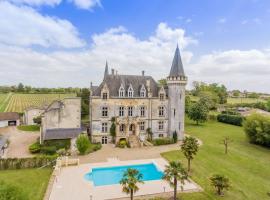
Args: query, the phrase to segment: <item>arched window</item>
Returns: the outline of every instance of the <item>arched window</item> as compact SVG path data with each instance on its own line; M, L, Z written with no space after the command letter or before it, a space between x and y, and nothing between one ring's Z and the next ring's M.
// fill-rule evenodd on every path
M125 97L125 90L122 84L121 87L119 89L119 97Z
M131 84L128 89L128 97L131 97L129 98L133 97L133 94L134 92Z
M125 130L125 125L124 124L120 124L119 129L119 130L122 134Z
M146 90L143 84L140 90L140 97L146 97Z

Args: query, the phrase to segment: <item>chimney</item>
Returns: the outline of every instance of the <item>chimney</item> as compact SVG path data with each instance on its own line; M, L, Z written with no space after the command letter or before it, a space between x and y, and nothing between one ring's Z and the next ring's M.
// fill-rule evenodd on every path
M114 69L111 69L111 74L114 75Z
M143 77L145 75L145 71L143 69L142 74Z

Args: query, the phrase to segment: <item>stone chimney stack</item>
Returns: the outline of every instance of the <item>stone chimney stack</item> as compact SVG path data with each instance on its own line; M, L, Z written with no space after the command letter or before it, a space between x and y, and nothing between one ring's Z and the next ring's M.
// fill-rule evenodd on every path
M111 74L114 75L114 71L116 70L112 69L111 70Z
M145 71L143 69L142 74L143 77L145 75Z

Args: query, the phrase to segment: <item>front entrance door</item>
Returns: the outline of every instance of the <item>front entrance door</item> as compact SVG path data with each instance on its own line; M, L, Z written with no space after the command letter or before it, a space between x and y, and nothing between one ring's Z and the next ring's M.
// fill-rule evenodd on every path
M102 136L102 144L107 144L108 143L108 139L107 136Z
M129 132L130 136L131 134L135 135L135 125L133 124L132 123L129 127Z

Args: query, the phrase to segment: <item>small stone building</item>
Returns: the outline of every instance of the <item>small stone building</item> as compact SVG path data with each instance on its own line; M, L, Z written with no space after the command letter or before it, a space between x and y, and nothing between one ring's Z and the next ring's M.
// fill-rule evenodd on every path
M81 126L81 98L77 97L73 97L71 98L66 98L60 101L60 100L53 101L45 110L42 114L41 131L41 144L44 140L63 139L72 139L77 137L82 131Z
M15 126L19 126L20 124L20 117L18 113L16 112L2 112L4 113L0 113L0 127Z
M41 116L42 113L46 110L46 106L40 107L35 107L34 106L27 108L24 112L23 121L25 125L35 125L34 118L36 118L40 116Z
M174 132L176 132L180 141L183 137L184 133L185 93L185 87L187 83L187 78L185 75L181 59L179 48L177 46L175 53L169 75L167 77L167 85L159 85L151 76L146 76L143 70L142 75L120 75L113 70L109 75L108 64L106 63L104 76L101 84L96 87L91 85L90 92L90 133L93 141L105 144L111 142L110 129L112 123L111 119L115 117L116 129L116 143L123 138L131 143L142 142L148 137L146 131L149 127L152 130L154 138L167 137L172 137Z

